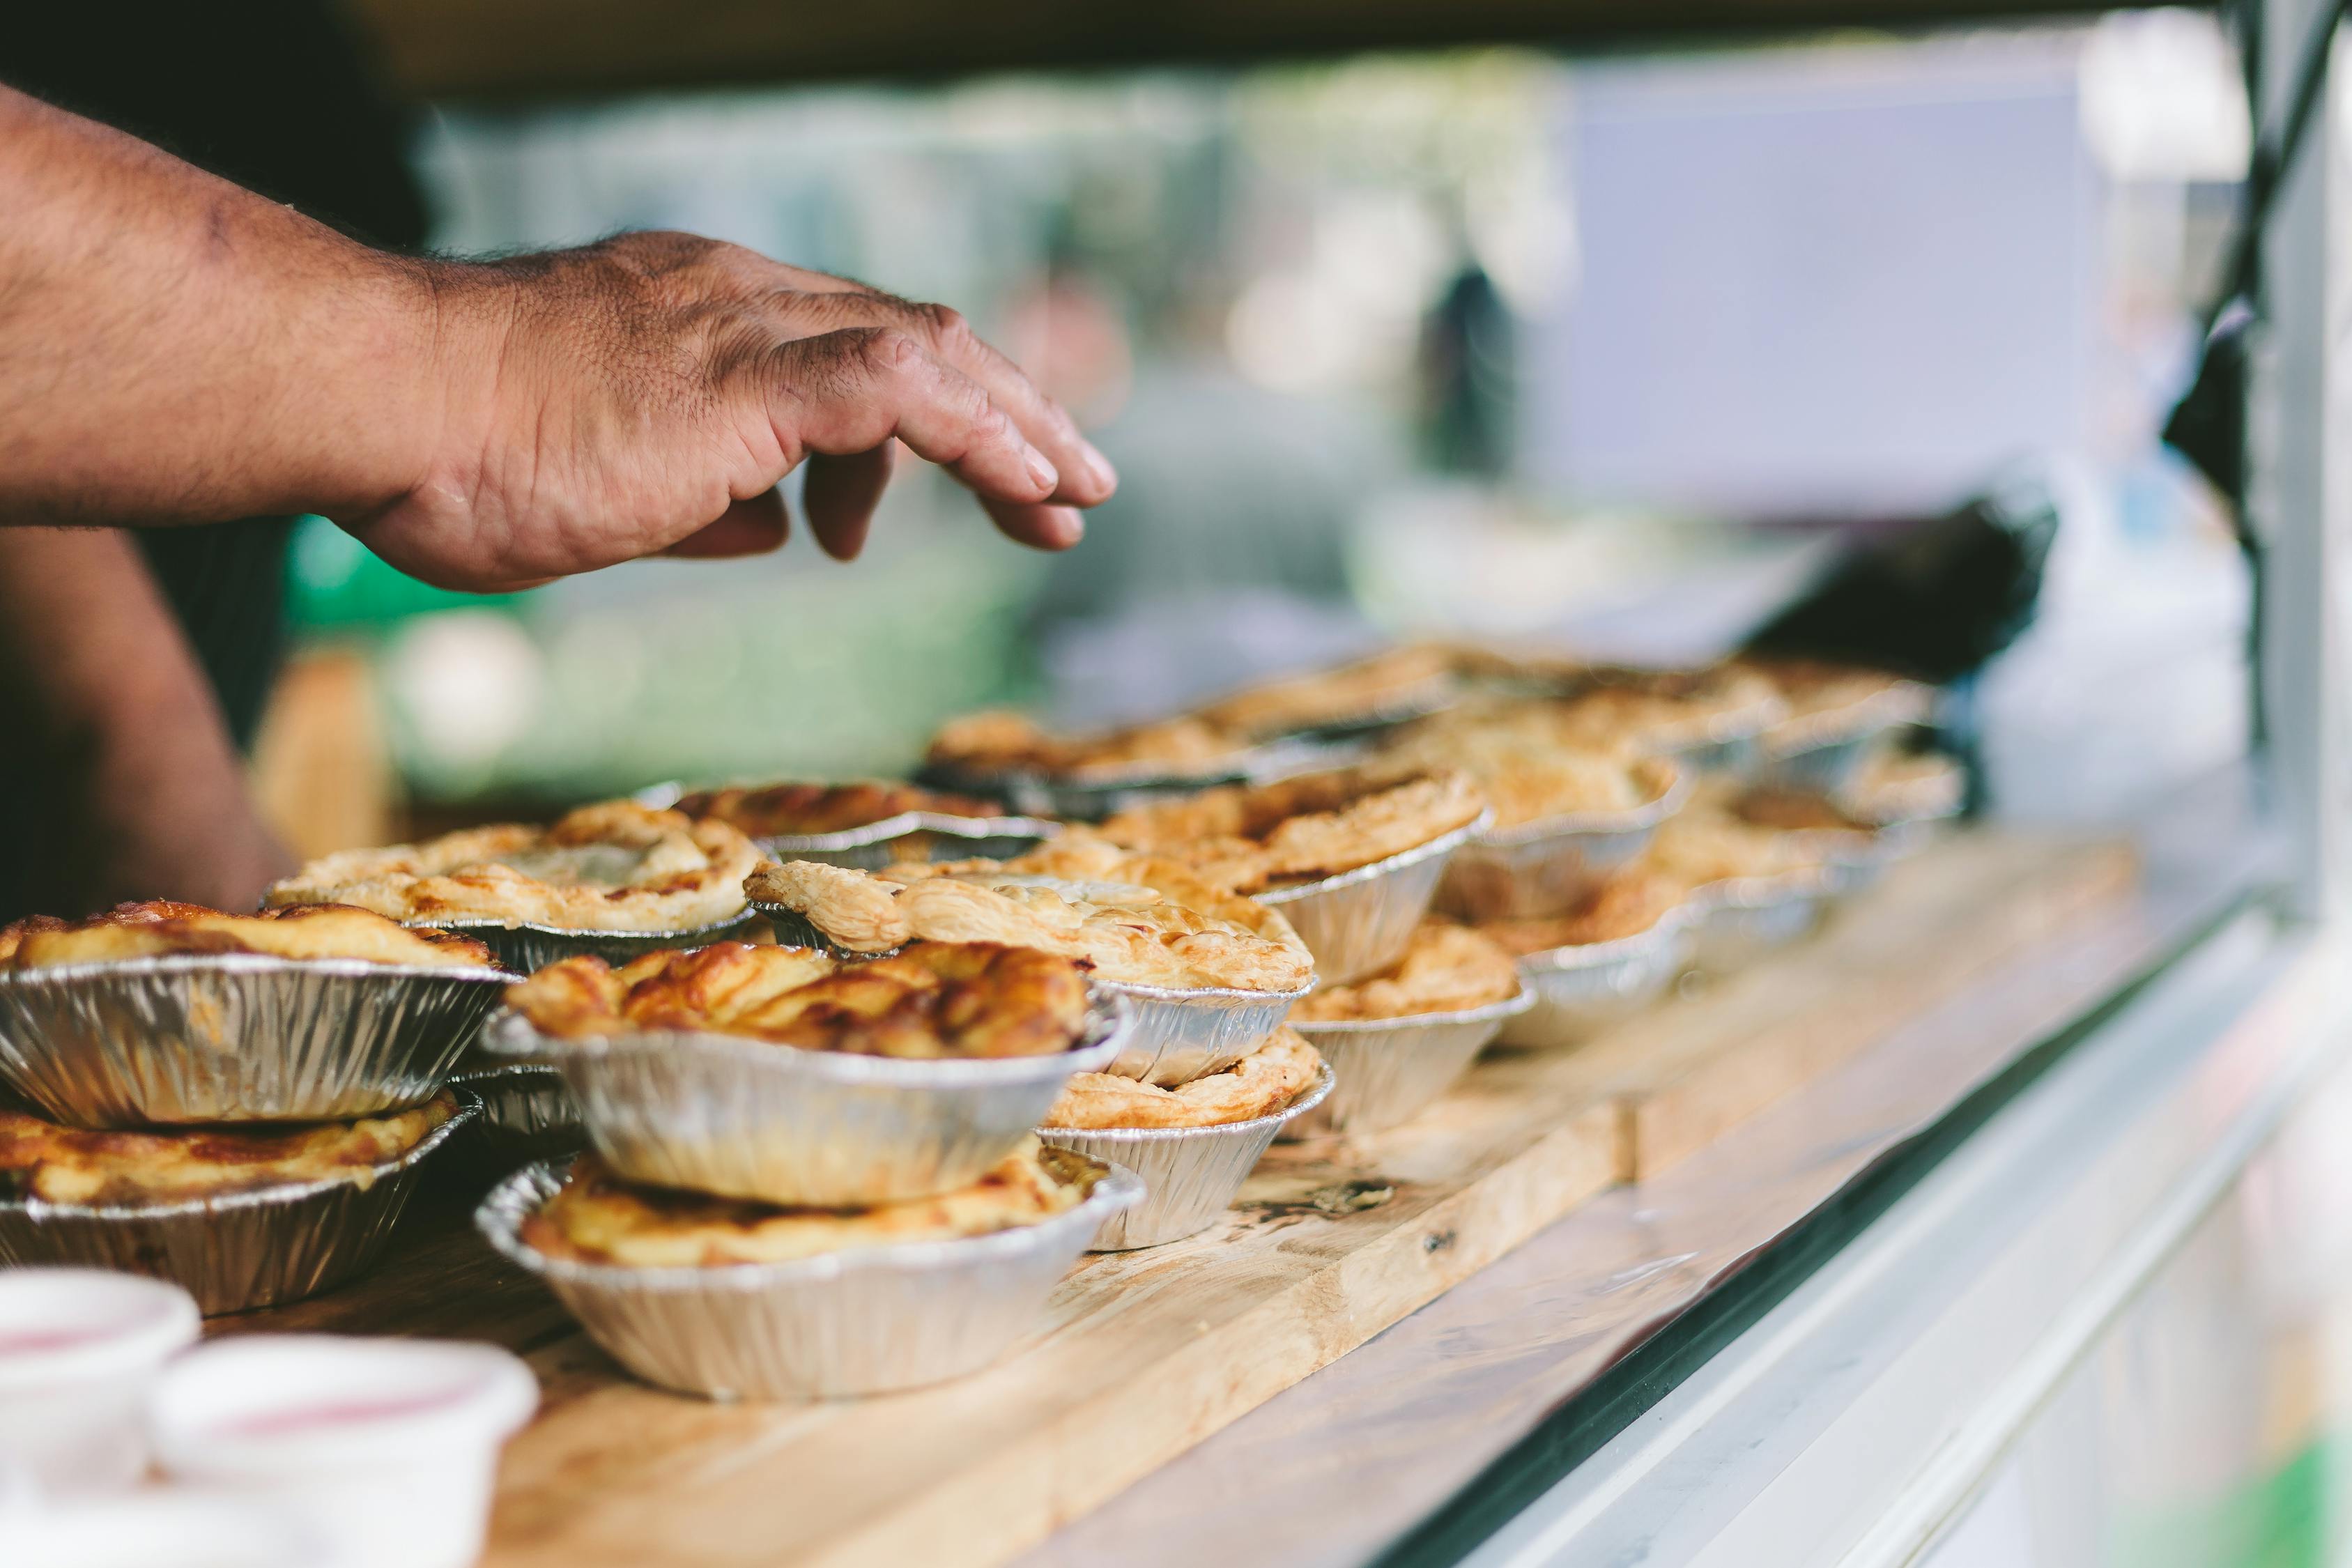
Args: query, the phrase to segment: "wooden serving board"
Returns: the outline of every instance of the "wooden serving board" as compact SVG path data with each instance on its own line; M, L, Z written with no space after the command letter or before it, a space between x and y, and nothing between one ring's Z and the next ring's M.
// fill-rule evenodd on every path
M2094 906L2128 893L2131 857L2116 848L1969 835L1927 850L1846 908L1824 931L1754 970L1671 1002L1580 1050L1494 1052L1452 1096L1404 1129L1273 1151L1226 1221L1206 1236L1171 1247L1087 1260L1057 1290L1036 1337L984 1374L936 1389L823 1406L720 1406L635 1385L572 1329L551 1298L472 1238L456 1191L426 1203L373 1279L310 1303L215 1324L215 1331L293 1329L454 1334L496 1340L527 1353L543 1382L543 1412L506 1452L488 1563L495 1568L664 1564L980 1565L999 1563L1400 1319L1615 1181L1669 1163Z

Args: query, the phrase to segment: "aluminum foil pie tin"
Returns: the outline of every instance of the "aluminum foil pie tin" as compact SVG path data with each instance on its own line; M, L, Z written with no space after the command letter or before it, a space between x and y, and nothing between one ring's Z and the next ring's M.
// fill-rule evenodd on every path
M500 1062L460 1070L448 1080L480 1101L480 1113L473 1124L475 1137L508 1150L521 1150L542 1155L574 1152L584 1145L587 1137L578 1101L557 1067L541 1062Z
M627 931L573 930L537 925L441 919L413 923L466 934L487 944L499 963L518 975L527 975L546 965L575 956L595 956L616 967L656 950L690 950L726 940L742 940L761 918L749 908L741 914L713 925L667 931Z
M1933 689L1918 683L1900 682L1836 709L1786 721L1761 735L1758 773L1761 782L1780 786L1833 794L1850 783L1871 748L1890 731L1925 721L1934 702Z
M497 1251L541 1278L597 1343L636 1375L659 1386L717 1399L811 1400L847 1398L940 1383L979 1371L1035 1325L1047 1295L1106 1223L1141 1199L1144 1186L1131 1173L1058 1152L1066 1179L1091 1184L1081 1205L1036 1224L958 1239L878 1246L775 1263L672 1268L635 1268L547 1258L521 1239L521 1226L560 1187L565 1167L551 1163L526 1166L495 1187L478 1211L477 1225Z
M1491 826L1491 813L1482 813L1478 818L1416 847L1353 870L1298 886L1251 895L1258 903L1280 910L1312 953L1320 984L1346 984L1387 966L1402 955L1416 925L1426 913L1450 861L1465 845Z
M1336 1075L1328 1062L1319 1067L1315 1081L1280 1110L1246 1121L1204 1127L1152 1129L1036 1129L1040 1141L1134 1173L1144 1189L1141 1202L1106 1221L1089 1249L1107 1252L1139 1249L1184 1239L1206 1229L1231 1205L1242 1184L1286 1125L1312 1112L1332 1092Z
M294 1183L201 1199L152 1204L75 1205L0 1198L0 1265L64 1264L115 1269L171 1280L190 1291L206 1316L289 1303L333 1289L372 1267L394 1229L418 1180L420 1165L479 1112L474 1099L460 1090L457 1112L402 1155L374 1166L366 1185L348 1179Z
M1537 990L1524 983L1514 996L1477 1007L1384 1019L1295 1022L1290 1026L1321 1053L1337 1079L1332 1093L1313 1113L1301 1117L1289 1131L1300 1135L1324 1131L1374 1131L1406 1122L1444 1095L1467 1070L1480 1051L1512 1021L1538 1005Z
M1543 1047L1572 1047L1653 1005L1688 965L1698 910L1687 905L1668 913L1649 930L1614 941L1565 947L1524 956L1517 963L1522 983L1537 998L1526 1012L1505 1021L1497 1038L1510 1046Z
M89 1128L276 1120L346 1120L413 1106L430 1098L512 974L482 967L420 969L341 959L299 959L236 952L165 955L0 973L0 1080L58 1121Z
M1060 831L1060 824L1030 816L972 818L911 810L866 826L825 834L765 837L752 840L762 852L777 861L804 860L870 871L908 859L975 858L1007 859L1032 850Z
M1775 877L1732 879L1701 888L1694 897L1688 966L1705 975L1729 973L1806 936L1819 924L1838 886L1838 877L1827 870L1812 870Z
M1263 1045L1312 985L1282 992L1251 991L1229 988L1168 988L1096 979L1092 985L1127 999L1134 1022L1123 1049L1101 1072L1172 1088L1230 1066Z
M1647 847L1663 823L1682 809L1693 788L1691 770L1684 766L1660 797L1631 811L1556 816L1475 835L1450 858L1437 900L1443 907L1473 921L1538 918L1568 911L1612 872L1638 858Z
M609 1165L625 1179L785 1205L845 1207L917 1198L969 1185L993 1166L1045 1115L1071 1074L1103 1070L1124 1048L1132 1016L1124 1000L1093 986L1082 1044L1055 1055L990 1059L903 1059L815 1050L714 1032L647 1031L577 1041L542 1036L522 1016L502 1008L484 1031L483 1045L492 1055L554 1064L572 1092L590 1141Z

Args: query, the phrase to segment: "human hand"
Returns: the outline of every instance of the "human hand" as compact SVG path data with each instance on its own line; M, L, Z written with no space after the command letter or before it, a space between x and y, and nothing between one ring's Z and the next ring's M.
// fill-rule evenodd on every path
M964 482L1007 536L1043 549L1066 548L1084 531L1076 511L1111 495L1116 475L1066 414L949 308L908 302L848 280L775 263L743 248L678 233L634 233L571 251L489 264L427 263L442 407L421 453L416 481L388 506L341 521L393 565L436 584L478 590L509 588L658 552L706 555L742 554L781 544L788 526L777 481L805 459L807 520L821 547L845 561L859 552L899 441Z

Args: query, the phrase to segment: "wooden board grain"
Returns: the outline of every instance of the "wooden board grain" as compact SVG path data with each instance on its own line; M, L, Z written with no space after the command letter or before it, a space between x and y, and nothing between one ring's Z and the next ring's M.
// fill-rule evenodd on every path
M528 1354L543 1383L543 1414L507 1451L488 1563L495 1568L646 1564L982 1565L1003 1561L1418 1308L1631 1172L1654 1169L1921 1008L2032 942L2035 933L2128 885L2129 859L2116 851L1983 837L1937 848L1904 866L1821 933L1759 969L1675 1000L1580 1051L1495 1053L1453 1094L1412 1125L1376 1136L1275 1149L1221 1226L1186 1244L1086 1261L1059 1288L1034 1338L989 1373L939 1389L824 1406L718 1406L636 1386L575 1332L545 1293L473 1240L464 1225L464 1194L444 1184L372 1280L312 1302L221 1327L457 1333L492 1339Z

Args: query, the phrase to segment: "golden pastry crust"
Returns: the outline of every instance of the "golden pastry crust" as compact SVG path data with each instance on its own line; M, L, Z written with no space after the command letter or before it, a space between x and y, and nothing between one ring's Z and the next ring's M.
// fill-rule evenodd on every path
M1645 868L1688 890L1720 881L1783 876L1815 869L1823 864L1834 837L1820 833L1774 826L1742 814L1742 792L1718 784L1699 790L1684 808L1662 825L1642 858Z
M1507 1001L1521 988L1512 952L1479 932L1451 921L1429 918L1416 927L1402 957L1376 974L1348 985L1319 988L1292 1008L1293 1022L1337 1022L1385 1019L1465 1010Z
M1860 817L1878 825L1955 816L1964 807L1967 791L1966 770L1952 758L1935 752L1909 752L1892 743L1875 746L1865 755L1843 793L1843 803Z
M282 1127L210 1128L176 1132L98 1131L63 1127L25 1112L0 1110L0 1187L47 1203L87 1205L159 1205L222 1196L275 1186L328 1181L371 1186L378 1166L404 1155L457 1112L458 1103L446 1091L425 1105L404 1111L354 1121Z
M461 831L419 844L341 852L320 858L270 889L266 900L272 906L328 902L354 904L403 921L467 921L603 931L686 931L720 924L743 913L742 882L761 858L740 829L719 820L695 821L676 811L656 810L620 799L577 808L546 828L509 824Z
M602 1037L649 1030L710 1031L807 1049L905 1058L994 1058L1046 1055L1073 1048L1083 1036L1087 1010L1083 971L1068 959L1021 947L982 943L918 942L893 957L846 964L809 950L722 942L692 951L649 953L615 971L593 956L574 957L545 967L508 989L508 1004L544 1034L563 1038Z
M1735 661L1732 668L1754 672L1770 682L1784 702L1785 717L1773 730L1802 731L1810 722L1844 712L1860 716L1866 711L1876 721L1889 723L1914 722L1925 717L1932 697L1930 689L1921 683L1885 671L1823 660L1750 655Z
M1192 717L1182 717L1084 736L1056 736L1023 714L990 710L953 720L936 733L925 755L929 763L976 773L1026 772L1059 775L1157 769L1177 775L1207 772L1230 763L1252 743L1250 738Z
M1705 742L1760 732L1786 716L1786 705L1771 680L1754 669L1727 665L1692 671L1610 669L1594 671L1589 687L1564 699L1563 721L1569 732L1593 742L1628 743L1646 752L1671 751Z
M1381 749L1387 766L1459 770L1470 776L1494 814L1496 829L1513 828L1558 817L1619 815L1638 810L1666 795L1679 778L1678 766L1668 759L1649 755L1628 736L1612 734L1594 726L1574 704L1555 699L1489 698L1452 709L1406 727Z
M985 818L1004 816L1003 808L989 801L887 781L857 781L839 784L789 782L756 787L732 786L690 793L677 801L675 808L691 818L722 820L753 837L805 837L844 832L915 812L965 818Z
M299 959L348 959L391 966L420 968L497 968L488 947L475 939L425 928L408 928L369 910L334 904L305 905L244 916L174 900L149 900L119 905L109 912L75 922L36 915L0 928L0 969L21 970L169 954L244 952Z
M1100 1073L1075 1074L1042 1124L1046 1128L1074 1130L1171 1129L1225 1125L1272 1114L1293 1101L1316 1081L1323 1058L1293 1029L1278 1029L1264 1045L1232 1066L1171 1089Z
M1095 830L1100 837L1131 849L1163 856L1189 866L1211 885L1231 892L1249 893L1350 871L1419 847L1475 819L1485 808L1484 798L1466 774L1449 770L1420 773L1352 769L1302 775L1263 785L1219 788L1116 814Z
M1336 668L1255 685L1196 710L1194 716L1216 728L1263 739L1304 731L1349 723L1409 709L1443 703L1454 690L1454 658L1447 649L1430 643L1395 647Z
M863 1248L955 1239L1031 1226L1078 1206L1092 1190L1091 1170L1030 1137L970 1187L927 1198L848 1210L782 1206L623 1182L592 1154L577 1158L560 1190L522 1224L521 1239L544 1257L569 1261L630 1268L685 1268L772 1263Z
M1298 990L1312 981L1312 956L1277 911L1212 888L1174 863L1129 855L1113 862L1118 875L1099 881L1073 881L1013 862L901 863L873 875L802 861L763 868L747 885L753 900L799 912L836 945L854 952L883 951L908 940L1011 943L1087 962L1099 978L1127 984L1191 989L1213 987L1276 992Z
M1638 866L1618 872L1590 893L1572 910L1563 915L1486 922L1476 928L1480 934L1507 952L1521 955L1626 939L1652 930L1686 898L1688 889L1682 882Z

